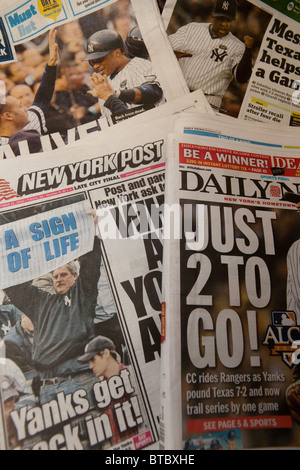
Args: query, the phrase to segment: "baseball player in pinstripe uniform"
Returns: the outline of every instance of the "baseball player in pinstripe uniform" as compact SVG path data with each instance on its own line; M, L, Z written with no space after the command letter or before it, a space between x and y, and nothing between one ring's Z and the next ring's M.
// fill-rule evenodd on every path
M300 324L300 256L300 240L296 240L291 246L287 254L287 289L286 293L287 301L287 309L295 312L297 320L297 324ZM286 192L283 196L284 200L294 203L297 211L298 215L300 215L300 194L298 193Z
M300 240L296 240L291 246L287 254L287 276L286 299L286 306L287 310L295 311L297 321L296 324L299 325L300 321L300 286L299 281L300 277L300 273L299 269L300 265ZM290 413L295 422L300 426L300 370L299 353L296 352L297 348L296 346L295 348L296 361L292 359L294 364L293 369L293 380L286 390L286 400L290 409ZM296 205L296 210L300 216L300 194L288 192L284 194L284 200L292 202Z
M300 287L299 282L300 240L298 240L293 243L288 252L287 257L287 309L295 312L298 326L300 322ZM290 411L291 415L296 422L300 425L300 372L299 353L296 353L296 357L297 361L294 363L293 376L293 382L287 387L286 394L286 398ZM297 205L298 213L300 206ZM297 348L295 347L295 353Z
M193 22L178 29L176 33L169 36L170 43L176 55L190 91L201 89L212 107L216 110L220 109L223 96L230 83L234 78L240 83L245 83L249 80L252 69L252 58L251 51L253 44L253 38L245 35L243 43L230 32L232 25L235 20L237 7L236 0L217 0L213 14L213 23L199 23Z
M56 29L51 29L49 35L49 55L48 62L45 69L39 89L36 94L33 104L28 108L22 105L17 99L12 96L7 96L4 104L0 104L0 146L9 143L9 138L15 133L22 130L35 130L41 135L46 134L47 132L44 113L49 105L54 91L57 71L57 65L59 58L58 46L56 42Z
M141 105L156 106L163 102L163 93L153 69L150 61L139 57L130 58L126 56L125 51L124 43L120 35L114 31L110 30L102 30L93 34L89 39L87 45L87 55L85 59L89 61L90 64L97 72L92 75L90 82L94 90L93 95L99 98L102 114L108 117L112 114L109 108L109 104L104 100L108 97L102 95L101 90L101 84L105 85L109 84L115 96L121 101L126 104L126 108L130 108Z
M287 268L288 272L287 283L287 309L295 312L297 319L297 323L300 324L300 283L299 285L300 273L299 269L300 267L300 240L296 240L290 248L287 255Z

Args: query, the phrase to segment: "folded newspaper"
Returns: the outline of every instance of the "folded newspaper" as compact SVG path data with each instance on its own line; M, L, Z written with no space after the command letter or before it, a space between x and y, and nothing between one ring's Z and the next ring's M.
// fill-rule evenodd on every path
M288 254L297 232L279 224L282 219L295 223L299 146L293 127L299 125L298 15L293 3L262 1L239 1L234 36L255 35L254 45L242 63L249 76L242 86L233 81L222 98L221 107L213 108L205 86L189 87L181 60L190 58L174 55L171 37L181 25L182 0L82 0L2 0L0 8L0 160L0 264L0 450L135 450L160 448L170 449L221 448L247 448L297 445L297 345L298 337L296 268L293 263L297 246ZM171 203L189 225L184 237L171 243L169 230L181 228L181 218L171 227L167 222ZM218 67L227 63L228 46L221 39L219 47L210 51ZM181 136L176 145L172 136L165 204L165 180L166 142L170 133ZM179 146L186 145L182 166L182 187L177 179ZM212 21L215 1L200 2L196 6L209 8L206 25ZM232 1L218 3L232 14ZM284 133L269 123L286 125ZM181 337L188 325L188 334L180 348Z
M0 142L0 158L5 159L60 148L128 119L143 120L147 112L189 92L181 71L178 67L163 26L156 0L141 2L137 0L84 0L80 1L68 0L45 1L41 0L2 0L0 7L0 101L1 105ZM17 109L18 104L29 109L27 114L23 108ZM12 120L11 112L18 112Z
M161 207L164 196L165 141L173 118L187 108L191 111L206 112L201 92L173 101L149 112L149 120L131 129L127 121L119 124L119 136L112 127L90 137L88 145L82 141L66 147L62 153L52 151L3 162L1 173L0 233L1 241L0 252L2 301L0 309L1 355L0 359L1 399L0 441L1 449L83 450L94 449L134 450L158 447L160 352L161 279L162 275Z
M299 49L300 38L299 31L300 10L298 2L266 0L214 0L191 2L183 0L166 0L162 15L163 20L171 45L190 91L201 88L213 108L218 111L244 120L270 123L274 125L299 126L300 118L300 109L299 92L300 88Z
M299 447L299 407L298 403L299 381L299 278L298 274L299 218L298 214L300 149L296 133L291 131L265 134L248 124L234 126L231 120L220 118L211 120L206 116L184 115L176 121L168 140L167 151L164 222L162 346L162 375L160 435L160 449L213 450L295 448Z

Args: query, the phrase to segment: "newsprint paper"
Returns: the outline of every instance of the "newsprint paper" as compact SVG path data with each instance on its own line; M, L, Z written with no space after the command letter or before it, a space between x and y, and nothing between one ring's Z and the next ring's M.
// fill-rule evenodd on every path
M156 0L141 1L137 0L57 0L53 1L37 0L2 0L0 7L0 104L11 103L12 98L29 109L29 120L15 129L0 126L0 159L7 159L26 154L57 149L131 118L142 118L149 111L188 93L188 89L173 53L163 26ZM25 133L11 134L24 129Z
M299 126L300 118L300 105L299 96L300 82L299 53L300 33L299 22L300 14L299 1L275 0L199 0L195 3L184 0L166 0L162 17L170 42L190 91L201 88L213 108L221 113L245 120L270 123L274 125ZM225 26L219 16L227 18Z
M62 152L54 151L2 161L1 179L0 228L1 297L0 314L1 354L0 358L1 402L0 439L1 449L65 450L133 450L157 448L160 406L159 395L161 325L162 221L161 208L164 196L165 143L171 118L185 109L205 112L201 94L197 93L148 112L152 119L129 130L128 121L118 124L119 134L111 127L96 135L68 146Z
M162 367L160 439L160 449L213 450L226 450L292 448L299 448L299 407L298 403L299 371L299 277L298 273L299 223L297 204L299 200L299 147L289 135L266 136L250 131L252 141L245 138L248 122L244 127L245 132L231 128L222 120L214 120L214 127L203 117L182 117L174 127L175 132L169 136L167 153L164 234L164 261L162 323Z

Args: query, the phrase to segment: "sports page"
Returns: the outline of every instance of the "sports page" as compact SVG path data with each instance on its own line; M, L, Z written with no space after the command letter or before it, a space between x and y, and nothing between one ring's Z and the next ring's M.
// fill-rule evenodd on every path
M299 126L299 7L297 2L251 1L244 0L238 3L234 0L222 2L213 0L197 2L197 5L187 5L184 0L167 0L162 13L162 17L171 45L190 90L201 88L212 107L216 112L249 121L264 122L274 125ZM226 30L218 29L220 16L227 20ZM199 35L198 41L193 42L194 35Z
M140 2L135 0L81 1L60 0L51 3L40 0L26 1L2 2L0 9L0 85L1 103L11 105L19 103L28 110L27 116L22 116L23 123L14 123L4 121L0 129L1 144L0 153L1 159L59 149L132 117L137 122L143 119L144 112L151 110L188 93L184 79L178 69L162 24L156 1Z
M261 135L252 133L256 143L243 140L240 131L231 132L224 122L215 120L215 129L219 128L219 138L209 134L210 124L202 117L180 119L173 129L177 131L169 138L166 174L166 206L172 216L165 218L166 234L164 244L163 310L162 375L161 449L222 450L297 448L299 437L297 394L298 373L297 274L297 231L298 217L297 204L299 199L298 166L299 149L288 150L283 148L284 136L259 141ZM167 400L172 392L172 404ZM197 133L202 128L207 134Z
M1 355L0 363L2 426L1 436L3 449L62 450L133 450L157 448L160 406L158 381L160 376L160 314L162 266L161 205L164 195L164 178L166 122L171 123L173 115L185 109L204 111L197 96L189 95L188 100L177 100L153 111L154 115L151 125L140 125L129 134L127 121L119 124L120 136L117 140L111 127L85 145L83 141L66 148L64 154L44 153L27 157L25 169L14 159L8 160L2 169L0 214L1 240L1 303L0 307Z

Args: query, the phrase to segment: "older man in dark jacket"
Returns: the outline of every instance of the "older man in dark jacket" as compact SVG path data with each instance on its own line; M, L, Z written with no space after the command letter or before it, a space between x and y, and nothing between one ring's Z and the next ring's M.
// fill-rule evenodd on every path
M53 273L55 294L51 294L40 289L30 283L26 283L8 288L5 291L11 301L15 305L30 318L34 326L33 363L39 374L41 382L41 390L40 399L42 404L56 398L56 393L62 391L66 394L72 393L79 388L85 388L89 395L95 380L93 375L86 365L80 365L76 359L83 353L86 343L94 337L94 315L97 296L97 286L100 270L100 238L95 237L93 250L80 258L80 272L79 276L72 262L57 269Z

